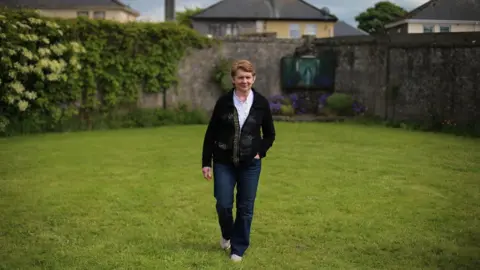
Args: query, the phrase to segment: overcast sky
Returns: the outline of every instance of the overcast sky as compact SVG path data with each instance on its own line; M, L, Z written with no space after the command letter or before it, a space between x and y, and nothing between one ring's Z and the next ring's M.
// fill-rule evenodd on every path
M355 27L357 24L354 19L354 17L367 8L372 6L379 1L369 0L305 0L308 2L320 8L325 6L329 8L331 12L335 14L340 20L344 20ZM124 0L122 1L141 13L141 19L147 19L155 21L161 21L164 17L164 0ZM220 1L218 0L176 0L176 9L181 10L187 7L199 7L204 8ZM410 10L428 1L429 0L390 0L408 10Z

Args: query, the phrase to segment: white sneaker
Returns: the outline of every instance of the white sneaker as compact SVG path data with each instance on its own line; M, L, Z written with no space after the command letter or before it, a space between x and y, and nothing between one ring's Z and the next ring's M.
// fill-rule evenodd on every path
M230 248L231 246L230 240L225 240L223 237L220 241L220 245L222 249L226 250Z
M239 262L242 261L242 257L235 254L232 254L231 256L231 260L235 262Z

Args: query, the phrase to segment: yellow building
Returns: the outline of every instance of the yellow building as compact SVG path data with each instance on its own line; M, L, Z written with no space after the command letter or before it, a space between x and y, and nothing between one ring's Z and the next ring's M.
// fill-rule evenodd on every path
M193 28L203 34L215 37L257 33L276 33L277 38L282 38L293 39L300 38L304 35L313 35L319 38L334 36L334 26L338 19L329 12L327 8L320 9L302 0L241 0L236 1L230 0L224 0L212 5L196 15L192 16L192 22Z
M335 22L329 21L299 21L277 20L267 20L265 22L264 31L268 33L276 33L278 38L297 38L302 35L313 35L319 38L328 37L332 37L334 28Z
M9 8L26 8L36 10L43 16L63 18L70 19L68 18L87 17L93 19L104 19L122 22L126 22L135 21L140 14L128 6L117 0L44 0L40 1L36 0L0 0L0 4Z

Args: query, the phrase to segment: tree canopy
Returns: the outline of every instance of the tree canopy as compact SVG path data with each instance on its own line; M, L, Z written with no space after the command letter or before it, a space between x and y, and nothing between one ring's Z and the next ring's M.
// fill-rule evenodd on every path
M371 34L383 33L385 28L384 28L386 24L393 22L399 19L407 14L407 11L401 7L391 2L387 1L380 1L373 6L369 8L355 17L355 19L358 23L358 28L363 30Z
M192 16L193 16L203 11L203 9L198 7L190 9L191 8L185 8L185 10L180 12L181 11L177 11L176 14L176 21L180 24L188 27L192 27L191 15Z

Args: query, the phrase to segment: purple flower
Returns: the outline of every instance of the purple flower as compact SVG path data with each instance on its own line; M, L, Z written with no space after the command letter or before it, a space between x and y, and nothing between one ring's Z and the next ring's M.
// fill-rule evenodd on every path
M298 102L297 101L293 101L292 103L292 107L295 109L299 108L298 107Z
M355 101L352 106L353 111L356 113L361 113L365 112L366 109L364 105L360 104L360 103Z
M281 104L276 102L270 102L270 109L272 112L273 113L279 113L281 109Z
M302 114L306 113L306 109L302 107L301 107L297 109L296 112L298 114Z
M282 104L289 105L291 105L296 115L297 114L303 114L307 113L306 105L309 103L302 97L297 94L293 93L285 96L281 95L275 95L270 97L270 108L272 112L273 113L277 113L281 112L281 108Z
M330 95L331 94L324 94L322 95L321 95L319 99L319 103L323 105L326 105L327 100Z

